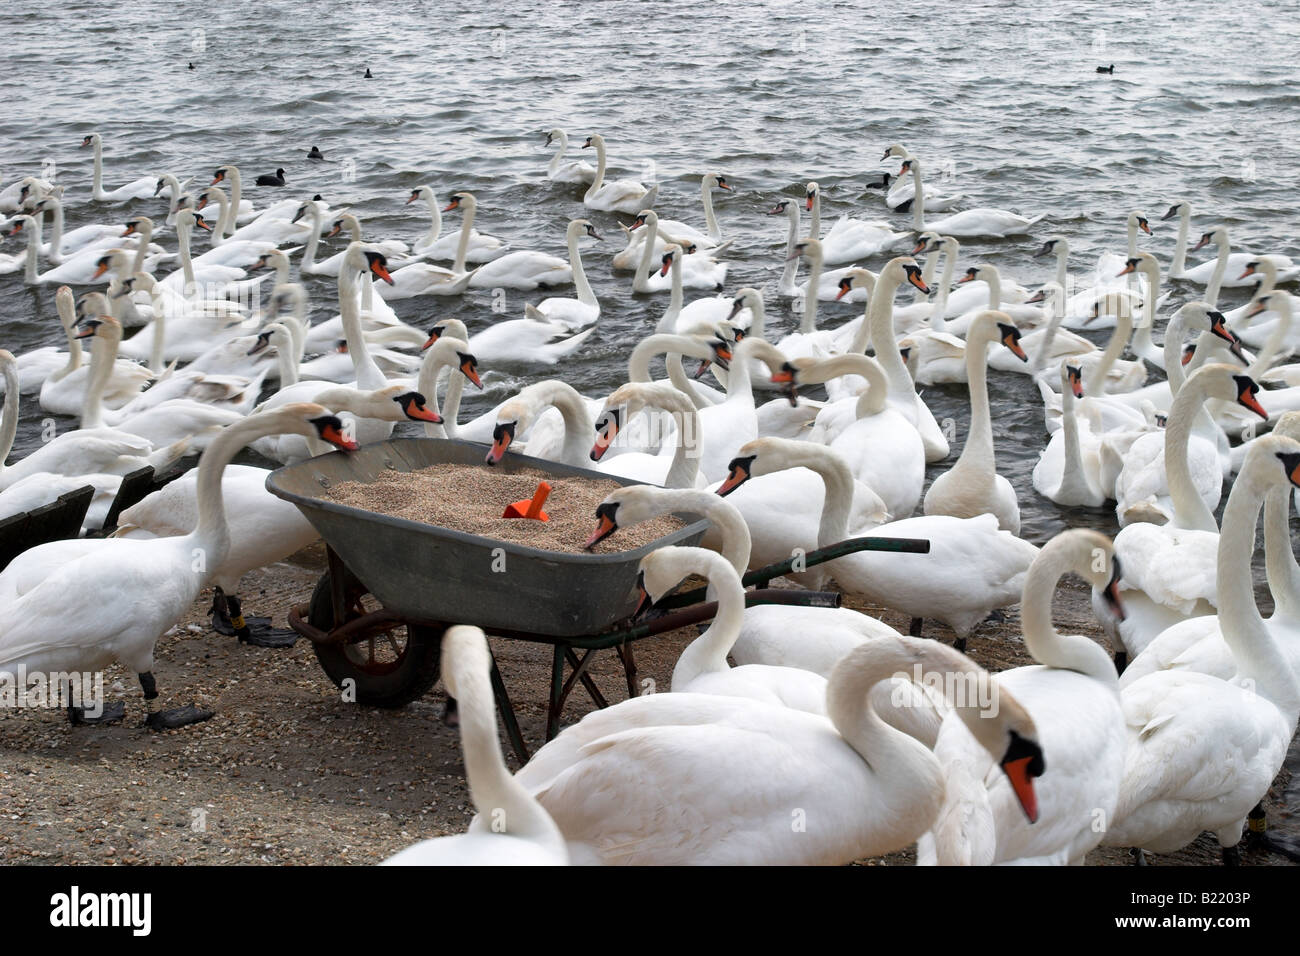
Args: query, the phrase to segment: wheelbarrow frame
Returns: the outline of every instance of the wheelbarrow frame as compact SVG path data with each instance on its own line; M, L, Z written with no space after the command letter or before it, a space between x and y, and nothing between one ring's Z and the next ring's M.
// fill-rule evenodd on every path
M704 600L705 588L694 588L667 596L643 619L627 618L596 634L562 637L506 628L484 628L490 636L553 646L547 710L546 741L558 735L564 704L579 682L599 709L609 704L589 674L589 667L598 651L613 649L621 660L629 697L638 696L637 672L632 646L634 642L713 619L718 603ZM745 594L746 607L770 604L833 608L840 606L841 593L767 586L775 578L862 551L929 553L929 540L867 536L853 538L746 573L741 580L744 587L758 586ZM350 572L332 548L326 545L331 587L332 627L326 632L308 622L309 605L299 605L289 610L288 623L294 631L317 644L341 644L398 626L414 626L441 631L457 622L414 619L383 607L348 621L346 581ZM492 686L510 744L521 764L531 756L494 655L491 670Z

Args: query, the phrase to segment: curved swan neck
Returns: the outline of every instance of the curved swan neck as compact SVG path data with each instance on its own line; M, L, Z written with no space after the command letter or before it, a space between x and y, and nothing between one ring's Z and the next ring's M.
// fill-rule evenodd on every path
M465 773L474 807L495 827L501 822L505 833L522 837L544 838L559 848L563 848L563 837L551 818L524 786L509 772L503 757L496 718L495 699L490 677L490 661L472 659L463 662L455 656L451 662L454 674L447 675L456 690ZM485 658L488 654L485 648L480 655Z
M592 183L584 195L584 201L590 202L604 185L604 178L607 166L605 145L602 137L594 134L591 139L597 155L597 164L595 176Z
M438 205L436 196L431 189L425 189L423 196L429 210L431 222L423 243L426 246L432 246L441 235L442 224L441 211Z
M938 333L946 332L946 313L948 300L958 256L958 246L955 239L949 239L944 244L944 263L939 288L933 303L930 314L930 322L931 330Z
M1121 307L1116 317L1116 323L1106 347L1099 360L1093 368L1085 385L1086 393L1097 396L1105 395L1106 381L1110 371L1122 353L1132 333L1132 324L1127 307Z
M477 206L476 199L471 195L465 193L459 203L462 213L462 222L455 259L453 265L453 272L458 275L463 274L466 270L466 262Z
M1237 665L1237 678L1253 681L1255 690L1281 710L1293 725L1300 710L1300 685L1289 663L1266 628L1256 605L1251 572L1256 525L1262 503L1270 484L1264 477L1263 470L1281 467L1270 451L1271 443L1254 449L1232 489L1224 512L1223 529L1220 536L1217 567L1219 598L1218 607L1222 634Z
M1263 348L1257 353L1255 359L1246 370L1244 374L1256 378L1271 367L1284 348L1284 344L1289 337L1293 318L1291 295L1284 293L1275 293L1272 302L1272 308L1278 313L1278 317Z
M56 263L62 261L62 242L65 225L63 205L57 197L48 197L46 201L51 211L52 230L49 245L48 259Z
M864 320L855 335L850 351L855 353L864 352L868 336L874 346L875 358L884 370L889 381L889 395L899 401L914 401L915 389L898 347L893 324L893 298L902 281L894 269L887 267L878 277L872 294L869 299Z
M703 674L726 672L729 668L726 658L739 636L743 620L745 598L739 576L733 567L720 555L701 550L688 556L694 560L680 562L685 574L704 574L709 582L710 591L716 595L717 611L712 623L705 632L683 650L673 671L672 682L674 687L687 683Z
M1267 579L1275 604L1275 615L1293 619L1300 615L1300 564L1296 559L1290 536L1290 504L1293 490L1288 486L1279 486L1269 490L1265 498L1264 511L1265 558Z
M914 189L913 205L912 207L913 229L919 234L925 230L924 221L924 196L920 161L914 157L908 157L911 161L911 173Z
M1192 428L1205 401L1207 379L1198 374L1189 379L1179 391L1172 404L1165 428L1165 463L1167 482L1175 512L1173 522L1175 526L1212 532L1218 529L1212 513L1198 492L1191 474L1188 454Z
M1057 257L1056 276L1055 280L1061 290L1061 294L1064 295L1064 291L1068 286L1068 259L1069 251L1068 242L1062 238L1057 240L1056 257Z
M799 239L801 216L800 203L791 200L786 206L788 222L787 241L785 252L786 260L780 282L780 288L792 288L799 265L799 258L792 258L795 246Z
M92 139L93 155L93 196L96 201L103 201L107 198L103 188L102 163L102 142L99 134L94 134Z
M306 241L306 246L300 261L300 273L311 273L315 266L315 261L318 250L322 225L320 211L315 202L308 202L306 206L306 214L310 220L311 228Z
M66 286L60 288L56 294L56 308L65 336L68 353L68 360L65 366L51 377L57 382L81 367L82 357L81 341L75 337L74 330L76 325L75 302L70 289Z
M1230 247L1227 230L1220 226L1215 232L1217 249L1216 264L1209 284L1206 290L1205 299L1212 307L1216 307L1223 280L1225 276L1230 251Z
M721 232L715 216L711 194L711 186L710 181L714 174L706 174L702 179L701 189L707 233L714 242L721 241Z
M363 330L358 305L356 285L359 272L361 281L367 284L371 282L368 271L360 274L360 269L350 263L351 252L339 272L338 293L341 321L348 349L356 374L356 383L359 388L370 390L384 387L388 384L386 376L370 354Z
M1181 276L1185 271L1185 267L1190 223L1190 207L1185 203L1180 206L1179 219L1179 227L1174 255L1170 270L1171 276L1176 278Z
M800 460L796 463L816 473L822 478L825 490L822 514L820 519L817 543L820 548L848 538L848 525L854 491L853 476L843 458L827 447L806 443L810 447L800 450Z
M90 370L84 395L80 427L86 429L101 427L103 423L102 399L112 373L117 354L120 329L115 334L101 326L92 343Z
M567 243L569 259L578 301L588 306L596 307L598 303L586 276L579 247L579 241L582 230L581 226L571 223L568 229Z
M1055 629L1052 618L1052 603L1060 578L1067 573L1075 572L1087 578L1098 544L1093 535L1074 537L1067 532L1047 544L1031 564L1024 580L1021 620L1022 633L1026 649L1038 663L1049 667L1077 671L1117 688L1118 678L1113 664L1108 655L1091 639L1077 635L1062 635Z
M819 285L823 273L824 257L819 249L815 250L810 249L811 255L807 255L810 261L809 272L804 300L803 314L801 318L800 330L803 335L811 334L817 331L817 318Z
M996 327L990 319L977 320L969 332L965 352L971 413L967 439L953 470L964 465L968 467L977 466L991 471L994 467L994 451L989 400L987 386L987 350L990 343L996 341Z
M629 382L638 383L651 382L650 363L655 355L673 352L704 359L711 359L714 355L709 347L691 337L673 334L657 332L642 339L633 350L629 360Z

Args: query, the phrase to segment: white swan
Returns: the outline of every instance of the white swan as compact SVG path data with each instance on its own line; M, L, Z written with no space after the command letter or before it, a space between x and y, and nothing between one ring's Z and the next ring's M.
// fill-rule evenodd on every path
M461 233L451 233L441 236L442 221L441 210L434 190L428 184L414 188L406 201L408 205L418 200L425 200L431 216L430 229L410 247L416 255L431 259L445 261L456 260ZM509 245L506 241L471 228L465 254L465 263L483 263L498 258L509 250Z
M493 662L485 635L479 628L460 625L448 628L441 638L441 675L449 695L456 700L465 771L475 809L486 816L490 825L477 831L425 840L387 858L382 866L562 866L570 863L564 837L550 816L516 779L511 776L502 756L491 677Z
M530 291L541 286L565 285L573 281L573 269L569 262L552 255L531 250L515 250L482 264L470 274L469 285L474 288L507 288ZM451 271L457 275L464 274L469 240L477 208L475 197L470 193L462 191L451 194L449 203L442 212L462 209L464 217L455 262Z
M80 476L110 474L120 477L147 465L159 472L183 455L188 443L184 442L155 452L150 442L136 435L109 428L63 431L14 464L4 464L13 448L19 419L19 394L16 366L12 353L0 349L0 376L6 384L5 399L0 418L0 492L34 476Z
M219 186L210 186L201 191L198 196L197 210L203 210L210 201L218 206L218 217L212 231L212 243L214 247L227 246L232 242L249 241L267 242L277 245L289 242L301 242L319 234L319 223L314 229L311 224L279 218L259 218L241 227L236 227L236 213L225 193Z
M617 180L606 183L604 178L607 166L605 139L599 134L594 134L586 138L582 148L595 148L597 156L597 164L594 179L583 197L584 206L601 211L635 214L641 210L653 206L658 194L658 183L647 189L638 182L631 180Z
M1264 797L1283 763L1300 714L1300 682L1258 613L1250 577L1238 570L1251 564L1255 529L1263 498L1272 487L1295 483L1295 468L1300 462L1300 444L1282 435L1256 439L1228 499L1218 549L1219 614L1223 635L1238 666L1231 681L1194 673L1159 671L1128 684L1120 693L1129 735L1119 805L1102 842L1108 845L1144 848L1160 853L1176 851L1207 830L1216 834L1226 862L1231 861L1249 811Z
M1035 490L1058 504L1066 506L1101 507L1108 498L1100 483L1099 440L1087 426L1081 426L1074 408L1075 399L1082 396L1080 368L1065 361L1060 367L1062 405L1061 414L1062 427L1052 435L1033 470L1032 481Z
M111 191L106 191L103 187L102 154L102 142L100 134L94 133L85 136L80 147L93 146L93 166L92 197L95 202L122 202L131 200L152 198L155 194L156 177L142 177Z
M962 655L932 642L905 638L881 638L856 648L836 667L827 685L827 718L744 699L698 694L656 694L638 697L592 713L542 748L516 777L550 813L564 835L575 861L627 864L842 864L906 847L931 825L942 800L944 771L925 745L882 722L872 706L871 687L903 671L942 680L944 674L969 674L982 684L984 672ZM1008 693L1001 695L997 714L981 716L977 705L960 708L975 734L1008 774L1031 816L1034 811L1034 779L1044 767L1032 722ZM483 832L491 822L481 815L471 825L470 832ZM792 807L801 810L799 826L791 826Z
M877 360L861 354L846 354L810 364L790 365L772 378L787 383L793 389L825 381L835 376L851 372L862 375L868 385L855 403L856 420L837 434L828 445L841 455L854 475L879 495L891 515L898 519L911 515L920 501L925 474L925 447L915 426L895 408L887 404L888 378Z
M904 159L898 175L902 176L910 171L916 199L912 202L913 228L918 234L927 230L960 238L975 237L1003 238L1023 234L1033 225L1042 219L1045 214L1027 218L1007 211L989 207L979 207L955 213L927 224L924 217L925 193L923 186L921 163L914 155Z
M1212 512L1198 491L1185 452L1199 407L1208 395L1258 406L1250 380L1241 381L1231 366L1215 364L1201 368L1180 387L1163 436L1163 461L1171 508L1168 521L1164 526L1139 521L1124 528L1115 536L1115 548L1124 569L1120 587L1128 615L1118 626L1116 649L1119 661L1138 655L1156 635L1185 618L1212 613L1218 601L1215 554L1220 538Z
M993 678L997 689L1010 692L1033 720L1050 770L1035 783L1038 817L1028 826L1019 798L1005 778L995 772L989 755L954 713L946 717L933 752L948 772L945 802L931 831L918 840L918 863L923 865L1082 864L1086 853L1101 842L1103 830L1095 823L1113 818L1124 768L1125 726L1114 669L1106 653L1087 636L1058 634L1052 624L1051 599L1061 576L1072 572L1081 575L1121 610L1115 593L1111 542L1102 535L1085 529L1064 532L1045 545L1026 576L1021 613L1025 648L1037 663L1000 672Z
M951 469L935 479L926 494L923 508L926 515L945 514L964 519L987 513L994 515L1002 529L1018 535L1020 527L1020 511L1015 490L1007 479L997 473L986 379L987 367L985 355L988 345L999 341L1024 361L1029 360L1019 345L1019 331L1004 312L984 311L972 322L967 339L966 357L971 409L969 429L961 455Z
M547 175L550 180L556 182L590 185L596 180L596 169L584 160L565 161L569 141L566 132L559 128L553 128L546 135L546 140L543 148L548 148L558 140L558 149L547 165Z
M907 233L895 233L887 222L857 220L844 214L823 236L819 236L820 220L821 188L816 182L809 182L806 188L806 205L812 212L812 224L809 237L822 241L825 263L830 264L840 264L881 254L892 250L907 238Z
M662 246L647 239L641 245L640 260L634 276L633 291L643 293L671 291L673 281L668 277L669 267L668 253L674 244L686 255L681 264L683 287L697 289L720 289L725 281L728 265L710 256L707 252L692 252L698 248L689 240L678 241L673 236L673 242ZM630 228L635 230L644 227L649 235L658 235L659 221L653 210L644 209L639 212Z
M529 304L524 308L529 319L563 324L576 329L583 328L596 322L600 314L600 306L587 279L578 243L581 236L585 235L597 241L603 241L591 222L585 219L573 219L566 229L566 241L571 271L577 294L576 298L558 297L548 297L535 306Z
M706 483L700 472L700 428L697 409L681 391L668 382L632 382L622 385L607 397L594 417L595 441L588 456L605 472L672 489L702 488ZM605 459L609 450L617 447L620 433L646 409L656 409L671 415L676 425L669 454L628 451Z
M917 629L922 618L935 618L951 626L963 646L966 638L994 609L1018 602L1026 571L1039 549L999 528L992 514L971 518L929 515L895 521L873 528L872 535L928 539L932 549L926 554L859 552L837 559L823 567L845 591L863 596L868 602L908 613ZM853 484L849 469L837 453L813 443L764 437L742 447L718 493L726 495L756 476L801 466L816 472L825 484L826 492L817 544L820 548L848 538L847 520Z
M168 729L208 718L212 714L191 708L158 711L158 693L153 673L155 643L162 634L185 615L231 545L221 487L222 470L252 437L287 431L310 435L347 447L339 432L341 423L320 406L300 404L245 418L227 429L212 444L199 465L198 488L200 511L197 527L188 535L145 541L111 538L52 542L23 552L0 575L0 606L8 623L0 640L0 669L11 673L20 666L31 672L95 672L116 661L139 676L149 712L147 723L155 729Z
M1289 514L1292 488L1288 485L1277 485L1268 491L1264 501L1264 529L1266 572L1275 607L1274 614L1263 622L1283 651L1293 672L1300 676L1300 572L1291 543ZM1195 672L1230 681L1238 669L1232 651L1223 638L1221 621L1217 615L1203 615L1179 623L1162 632L1128 665L1121 679L1121 689L1155 671ZM1288 412L1279 422L1273 433L1293 439L1300 437L1300 412ZM1247 563L1234 566L1232 574L1252 578L1251 566ZM1297 462L1283 453L1283 462Z
M56 291L55 305L68 345L67 361L65 366L47 376L40 386L39 403L46 411L71 416L79 414L83 405L91 371L88 365L83 365L81 345L74 332L76 321L74 297L68 286L62 286ZM117 409L134 400L154 378L149 370L131 361L119 359L112 364L112 371L104 388L101 400L108 408Z
M657 602L690 574L705 577L718 603L716 615L708 628L682 651L672 673L671 690L676 693L692 693L748 698L815 714L825 714L826 678L799 668L759 664L729 666L727 657L741 631L745 607L744 593L738 573L722 556L706 549L671 547L659 548L642 559L639 568L640 585L649 602Z

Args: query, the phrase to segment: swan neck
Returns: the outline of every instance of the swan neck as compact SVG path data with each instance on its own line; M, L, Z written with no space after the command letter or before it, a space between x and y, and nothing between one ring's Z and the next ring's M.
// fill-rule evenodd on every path
M358 388L370 390L384 387L389 383L369 352L368 345L363 332L356 288L357 270L345 259L339 275L338 293L341 321L348 349L356 374L356 383ZM370 284L369 274L363 274L360 280L366 284Z
M1275 615L1293 619L1300 615L1300 564L1296 559L1290 536L1290 505L1293 489L1285 485L1271 488L1265 497L1264 514L1265 556L1267 580L1275 602Z
M578 301L590 307L596 307L598 303L586 276L579 247L579 229L570 229L568 240L568 253Z
M721 237L720 229L715 216L709 182L712 174L708 174L702 181L701 190L707 233L714 242L720 241Z
M1234 484L1225 510L1219 542L1217 570L1219 595L1218 608L1222 635L1237 665L1237 679L1253 681L1255 690L1281 710L1293 726L1300 711L1300 685L1288 661L1265 626L1255 601L1251 570L1257 520L1267 488L1260 475L1246 468ZM1262 460L1263 467L1272 467L1277 463Z
M462 224L452 271L458 275L466 272L466 262L476 209L476 201L471 197L462 201Z
M709 553L705 569L692 567L691 570L706 570L710 591L716 595L717 611L712 623L704 633L683 650L673 671L672 684L674 688L686 685L703 674L726 672L729 668L727 657L740 634L744 610L744 593L737 573L721 556Z
M1215 268L1206 291L1205 299L1212 307L1216 307L1222 283L1225 276L1230 251L1230 247L1226 235L1220 235L1220 240L1217 244L1218 248Z
M800 328L801 332L806 335L811 334L817 331L817 318L819 285L823 272L824 261L822 254L815 254L811 259L809 273L804 300L804 305Z
M1172 404L1165 431L1165 463L1167 482L1175 512L1174 523L1179 527L1213 532L1218 529L1212 513L1198 492L1190 471L1189 456L1189 443L1193 427L1203 406L1206 396L1202 379L1180 389Z
M6 468L5 462L11 452L16 436L19 415L20 385L15 361L5 361L0 369L6 386L3 409L0 413L0 476Z
M923 185L919 160L913 159L911 173L914 189L914 193L912 210L913 228L918 234L924 232L924 198Z
M606 154L603 139L596 139L593 144L597 154L597 166L595 176L584 197L584 201L590 202L604 185L604 178L606 170Z

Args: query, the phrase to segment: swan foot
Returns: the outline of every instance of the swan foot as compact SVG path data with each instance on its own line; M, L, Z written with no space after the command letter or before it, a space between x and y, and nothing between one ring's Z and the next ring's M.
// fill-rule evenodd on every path
M922 637L922 632L923 622L922 618L917 617L913 617L910 622L909 627L909 636L916 637Z
M965 653L967 648L967 638L963 636L959 636L954 639L953 647L957 652Z
M448 696L441 719L444 725L450 727L459 727L460 721L458 711L458 705L455 698Z
M1126 650L1120 650L1115 652L1114 657L1114 662L1117 674L1121 676L1127 667L1128 657Z
M68 705L67 713L70 724L75 726L88 725L105 725L118 723L125 718L125 704L121 702L103 704L100 714L96 716L88 716L84 707Z
M165 730L174 729L207 720L214 716L214 712L202 709L192 705L187 705L182 707L150 712L146 720L146 725L152 730Z
M226 595L219 586L214 592L213 604L210 611L213 629L220 634L237 637L239 642L261 647L274 648L291 648L299 637L294 631L287 629L278 629L271 626L271 618L257 616L245 617L242 612L242 605L237 595Z
M205 710L192 705L166 710L156 710L156 703L159 695L156 684L156 680L151 672L142 672L138 677L149 711L144 725L154 730L163 730L174 729L207 720L214 716L214 712Z
M1266 812L1260 802L1249 813L1247 819L1246 839L1248 846L1266 845L1269 843L1267 835L1267 823Z
M1133 865L1144 867L1148 865L1143 851L1140 847L1130 848L1129 852L1133 859Z
M1226 846L1221 848L1222 858L1222 862L1225 867L1233 867L1240 866L1242 862L1239 848L1236 844L1230 847Z

